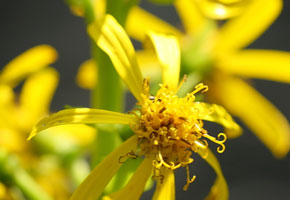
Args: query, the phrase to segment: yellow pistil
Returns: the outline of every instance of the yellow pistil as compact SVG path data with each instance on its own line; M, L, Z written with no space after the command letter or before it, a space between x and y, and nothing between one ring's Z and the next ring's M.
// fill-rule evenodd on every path
M140 155L153 156L154 178L159 177L161 182L162 180L161 168L163 167L174 170L180 167L186 167L187 173L187 182L183 190L187 190L189 184L193 182L196 177L190 178L188 165L194 161L191 157L192 152L196 152L200 148L207 148L208 144L206 138L219 145L217 152L222 153L225 149L226 134L222 133L218 134L218 138L211 136L203 127L203 122L197 117L203 114L195 107L195 94L199 92L206 92L209 88L202 84L198 84L193 92L189 93L184 98L179 98L176 94L177 91L171 89L165 84L160 84L160 88L155 96L149 95L149 79L145 79L143 85L142 100L136 104L142 107L134 113L139 117L139 123L132 127L132 128L139 138L140 150Z

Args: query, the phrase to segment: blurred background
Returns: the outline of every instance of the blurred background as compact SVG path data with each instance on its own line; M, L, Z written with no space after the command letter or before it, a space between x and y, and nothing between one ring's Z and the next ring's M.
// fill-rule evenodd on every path
M59 86L52 103L52 111L56 111L62 109L66 104L75 107L88 107L90 99L88 91L79 88L75 83L75 77L79 66L82 62L90 57L89 52L89 42L85 30L85 26L82 19L72 15L67 5L61 0L27 0L23 1L11 0L1 0L0 9L0 69L13 58L27 49L39 44L48 44L56 48L59 54L59 60L53 65L59 72L61 77ZM217 155L220 161L225 176L228 182L230 191L230 199L236 200L253 199L262 199L266 200L277 199L290 199L290 155L281 160L276 160L271 154L255 136L243 126L244 130L244 134L239 138L233 140L229 140L226 145L226 150L223 154ZM197 175L196 181L190 186L188 191L183 192L182 188L186 180L184 169L177 171L176 188L176 199L186 199L188 198L198 200L205 197L215 177L214 173L206 163L200 159L196 159L195 163L191 167L191 174ZM282 14L268 30L256 41L248 48L271 49L290 51L290 1L284 0L284 6ZM290 98L290 85L267 81L253 80L255 87L275 105L283 112L290 121L290 110L289 106ZM173 24L179 27L179 20L173 8L169 6L158 6L150 4L146 1L142 1L141 6L146 9ZM142 199L150 199L150 193L146 193Z

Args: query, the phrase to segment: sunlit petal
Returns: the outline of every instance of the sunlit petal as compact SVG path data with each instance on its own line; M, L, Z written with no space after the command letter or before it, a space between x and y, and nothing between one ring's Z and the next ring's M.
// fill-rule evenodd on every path
M79 68L76 79L77 84L81 87L85 89L92 89L96 86L97 82L97 78L98 68L96 62L93 60L91 59L84 62L83 62Z
M112 61L116 70L125 83L137 100L141 100L141 95L143 78L137 62L134 48L129 38L126 33L123 29L114 18L110 15L106 15L105 21L101 29L101 34L96 38L94 37L96 31L97 33L99 28L96 24L92 24L87 28L91 36L95 40L102 50L108 54Z
M0 81L1 83L5 83L10 85L13 86L17 85L19 81L20 81L28 75L41 69L45 67L54 62L57 58L57 52L51 46L45 45L41 45L34 47L26 51L11 61L5 66L4 67L1 74L0 75Z
M240 16L232 19L227 22L223 26L219 31L218 39L215 45L217 52L222 51L233 51L245 47L251 43L265 31L273 22L278 16L282 8L282 0L253 0L247 8L243 12Z
M215 180L214 184L211 188L210 192L206 198L204 199L209 200L228 200L229 196L229 193L227 184L222 172L220 165L217 159L213 153L208 149L204 150L205 149L200 148L197 153L213 168L217 176L216 180ZM207 155L205 158L205 154Z
M256 78L265 79L283 82L290 83L290 53L286 52L270 50L244 50L235 54L222 57L216 64L218 68L227 72L234 74L251 78Z
M177 11L185 28L187 33L191 33L195 34L200 32L205 24L206 20L199 10L194 1L195 0L176 0L174 5L175 5Z
M118 124L128 124L135 123L137 119L135 116L111 111L97 109L83 108L76 108L74 109L66 109L58 112L48 117L43 119L35 126L30 134L29 139L33 137L38 133L48 128L61 125L72 124L93 124L97 123Z
M138 7L134 7L130 10L126 23L126 29L129 35L135 39L142 41L146 38L146 34L149 30L154 31L159 33L170 34L177 36L179 39L182 35L182 34L179 30L162 20L148 12Z
M173 170L165 168L164 167L163 176L164 174L164 179L162 183L159 180L157 183L156 189L154 193L153 200L174 200L175 198L175 181L174 174Z
M209 121L221 124L226 130L227 136L231 138L238 137L242 132L242 131L239 125L233 120L231 116L222 106L215 104L211 104L199 102L198 102L196 103L195 104L195 108L199 111L200 115L200 119Z
M162 67L162 75L163 83L167 85L172 89L176 89L178 85L179 80L180 66L180 50L179 43L176 37L169 35L160 34L152 32L151 31L148 35L155 49L158 58Z
M150 158L145 158L145 159L142 163L138 168L132 177L129 182L124 188L119 191L112 194L107 198L104 199L119 200L125 199L128 200L135 200L139 199L143 192L147 181L150 176L152 172L152 159Z
M32 75L28 77L24 84L22 88L21 94L19 99L20 107L25 114L25 119L23 119L23 123L30 128L37 121L42 117L48 112L51 100L53 96L58 83L58 73L52 68L47 68Z
M276 157L281 157L285 156L288 152L290 148L290 129L289 124L287 120L279 110L253 88L249 85L241 80L237 78L227 78L223 77L223 80L220 81L216 88L219 92L217 97L226 108L228 110L233 114L239 117L256 135L269 149Z
M93 200L98 199L111 179L121 166L123 164L119 162L120 157L121 157L132 151L136 151L137 147L137 136L133 136L123 143L115 150L106 157L88 176L80 185L74 192L70 199L71 200L78 200L82 199L89 200Z

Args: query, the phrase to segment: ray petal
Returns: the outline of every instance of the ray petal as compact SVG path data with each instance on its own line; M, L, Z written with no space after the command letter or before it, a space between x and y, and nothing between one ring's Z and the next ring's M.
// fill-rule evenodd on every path
M250 44L264 32L273 22L278 16L281 11L282 7L282 0L266 0L268 1L260 0L256 0L249 2L248 6L239 17L234 18L230 20L219 30L219 34L218 39L215 45L217 52L230 51L234 51L238 49L243 48Z
M282 82L290 83L290 53L288 52L269 50L243 50L235 54L229 55L221 58L216 64L218 68L226 72L250 78L254 78L265 79Z
M209 121L217 123L223 126L226 130L227 136L230 138L234 138L239 136L243 132L242 131L239 125L235 122L231 116L222 106L215 104L211 104L200 102L196 102L194 108L198 110L200 119Z
M19 100L20 104L20 108L25 112L25 119L22 120L31 128L31 126L48 112L51 101L58 83L58 78L59 80L58 73L52 68L48 68L35 73L29 77L24 83Z
M148 35L150 40L152 43L155 50L160 63L162 67L162 75L163 83L168 85L170 89L176 89L178 85L179 80L180 68L180 50L179 43L176 37L175 37L171 35L157 34L159 33L150 32Z
M152 172L152 159L150 158L145 158L145 159L134 174L127 185L122 189L110 195L107 199L116 200L120 200L124 199L129 200L138 200L142 194L144 190L146 183Z
M82 88L91 90L92 89L96 86L97 82L97 78L98 70L97 64L93 59L89 59L82 63L79 68L78 71L76 79L77 84Z
M104 190L106 186L121 166L123 164L119 162L119 158L125 155L131 151L136 151L137 147L137 136L133 136L127 140L111 153L94 169L80 185L74 192L69 200L78 200L83 199L90 200L94 200L98 199Z
M163 176L164 174L164 179L162 183L159 180L157 183L156 189L155 191L152 199L155 200L165 200L163 199L170 200L174 200L175 198L175 181L174 174L173 170L167 169L167 167L164 171Z
M55 49L48 45L39 45L28 50L18 56L11 61L5 66L4 67L0 76L0 82L3 83L8 84L14 87L15 86L23 79L28 75L41 69L53 63L57 58L57 53Z
M148 31L154 31L160 33L168 34L172 34L178 37L179 38L181 38L182 34L178 29L174 27L150 13L136 6L131 9L128 15L128 17L126 23L126 29L129 35L135 39L139 40L140 41L144 41L145 38Z
M131 124L136 123L137 118L135 116L127 114L124 114L116 112L98 109L82 108L76 108L74 109L66 109L58 112L48 117L43 119L37 123L37 124L32 130L28 139L30 139L36 135L38 133L48 128L61 125L72 124L93 124L97 123L112 124Z
M282 157L286 155L289 151L290 147L290 128L289 123L280 111L270 102L253 88L249 85L240 79L236 78L227 78L223 77L223 80L217 86L216 90L219 91L217 98L230 112L240 118L256 135L263 143L267 146L274 156L278 157Z
M201 13L198 8L195 4L196 4L194 1L190 0L176 0L174 4L177 11L180 17L185 28L187 33L191 33L195 34L199 33L202 29L206 22L206 20L204 16Z
M222 170L218 161L214 154L208 149L204 150L205 149L199 148L197 153L213 168L217 176L213 186L211 187L210 192L205 199L206 200L228 200L229 196L229 193L227 183L222 172ZM204 157L205 153L208 156Z
M140 101L141 99L142 86L143 78L137 62L134 48L128 36L120 24L110 15L106 15L106 17L103 26L100 28L96 23L88 26L88 31L91 36L102 50L107 53L113 63L116 70L136 99ZM100 34L97 32L101 31Z

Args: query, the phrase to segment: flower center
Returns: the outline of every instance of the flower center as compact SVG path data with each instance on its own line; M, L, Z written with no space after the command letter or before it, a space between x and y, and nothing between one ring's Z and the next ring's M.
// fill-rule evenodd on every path
M225 134L221 133L219 135L220 141L209 135L203 127L203 121L197 117L202 115L201 114L196 105L195 98L195 94L199 92L204 92L208 90L208 87L202 84L197 85L194 91L181 98L176 95L176 91L169 89L167 85L160 85L160 88L155 96L149 95L149 79L144 79L142 101L136 104L141 106L139 118L139 122L133 129L139 138L141 153L146 156L154 156L153 167L160 172L161 167L165 167L173 170L182 167L187 167L188 172L188 164L193 163L193 158L191 158L192 152L197 152L198 148L202 148L206 149L208 145L205 139L206 138L220 145L218 149L218 153L222 153L225 149L224 143L226 139Z

